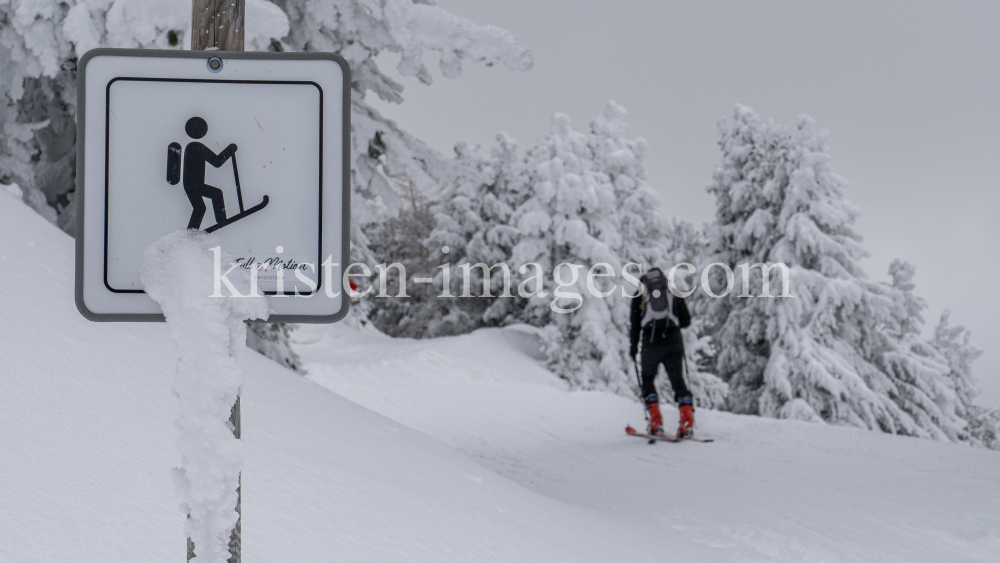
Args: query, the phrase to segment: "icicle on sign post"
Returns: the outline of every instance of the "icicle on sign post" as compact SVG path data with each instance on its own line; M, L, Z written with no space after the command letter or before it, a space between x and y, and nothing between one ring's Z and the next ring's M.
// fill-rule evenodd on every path
M167 321L180 356L174 386L181 405L179 446L183 466L173 471L183 510L187 513L188 558L201 562L240 561L239 478L241 465L238 354L246 342L244 320L268 317L273 322L334 322L346 316L350 302L343 293L341 264L347 264L349 249L349 70L343 58L332 54L242 53L243 0L194 0L192 51L95 49L78 61L78 109L76 303L82 314L91 321Z

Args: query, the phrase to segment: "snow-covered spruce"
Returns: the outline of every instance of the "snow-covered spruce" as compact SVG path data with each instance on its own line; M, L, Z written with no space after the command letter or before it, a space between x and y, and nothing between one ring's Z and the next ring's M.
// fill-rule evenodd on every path
M527 197L514 213L513 220L521 235L512 252L511 267L519 271L525 269L523 277L535 293L528 301L523 316L529 323L544 327L552 370L576 385L586 388L605 387L625 391L631 386L625 377L627 346L625 325L628 315L618 288L605 299L589 294L585 275L595 264L604 263L618 274L625 262L617 252L621 245L615 188L608 176L595 165L591 136L571 129L569 116L557 113L553 118L551 132L527 154L528 180ZM598 290L608 291L607 283L600 283ZM554 278L560 275L561 289Z
M551 132L526 154L527 184L511 220L520 233L509 262L521 281L530 280L536 262L549 276L540 284L545 293L531 297L519 315L521 321L545 328L551 368L578 388L608 388L631 396L635 383L628 351L629 300L622 293L623 286L631 295L637 288L625 285L621 269L631 262L633 276L655 265L669 269L673 259L692 259L687 255L697 244L693 228L682 222L669 223L662 215L658 199L646 180L642 162L646 141L626 137L626 110L611 100L585 133L572 130L568 117L556 114ZM691 386L700 405L717 406L725 397L725 385L712 375L697 368L697 354L708 345L695 339L688 348ZM560 263L578 264L575 282L562 289L564 295L575 292L580 298L556 296L556 283L551 274ZM587 273L596 266L596 273L606 273L611 266L616 278L595 278L595 289L607 294L597 298L588 286ZM562 267L562 281L574 279L569 267ZM613 292L607 293L612 283L618 284ZM660 386L668 386L663 377Z
M521 301L510 298L513 290L505 290L513 280L513 273L498 267L487 273L474 265L484 264L488 267L505 263L517 238L517 230L509 222L518 199L518 189L523 186L521 165L517 160L516 143L509 137L501 132L497 137L498 144L486 159L478 155L479 147L461 143L456 144L453 177L432 206L434 228L423 240L430 269L424 274L434 279L433 298L417 320L423 316L426 336L463 333L485 326L492 326L514 321L514 308L521 306ZM476 298L442 299L437 297L445 293L456 296L471 295Z
M939 320L930 343L950 368L949 376L952 381L959 399L960 416L969 421L969 432L972 443L1000 451L1000 408L985 408L972 404L979 392L972 371L972 362L981 355L982 351L970 344L971 333L964 326L951 326L950 321L951 310L944 310Z
M410 285L406 299L374 299L373 319L389 334L422 337L462 333L482 327L524 323L543 328L552 369L578 388L609 388L632 396L634 383L627 354L628 302L621 294L621 268L633 262L633 275L655 264L669 268L671 260L696 261L706 242L689 223L664 219L654 192L646 182L642 163L645 141L626 137L626 111L611 101L587 132L574 131L567 116L555 115L552 132L521 157L513 140L501 132L496 146L486 158L478 155L478 147L458 143L449 181L433 201L430 225L421 200L413 197L398 215L369 231L373 249L391 253L384 261L401 262L410 278L434 278L434 286ZM692 335L690 356L692 387L701 406L718 406L724 401L726 385L698 367L697 359L711 347L706 339ZM598 273L614 272L615 278L596 278L595 290L605 291L615 282L620 287L605 298L594 297L587 283L587 272L599 263ZM577 267L562 266L560 280L577 280L558 291L551 274L560 263L576 263ZM388 294L398 295L397 271L387 276ZM421 249L413 247L411 239L430 229ZM447 294L458 298L443 298L447 271Z
M160 305L176 345L178 360L173 389L180 407L178 447L182 464L172 472L182 513L187 514L186 531L194 543L197 563L224 563L229 557L230 534L237 521L237 490L243 459L242 448L228 422L242 382L242 375L237 360L246 343L246 320L267 319L268 309L264 296L250 296L250 273L238 268L227 277L244 297L234 297L221 285L218 297L213 297L217 254L222 265L232 262L221 250L217 237L194 231L177 231L150 245L145 254L141 272L141 280L147 293Z
M762 119L749 108L737 106L731 125L721 125L722 164L717 168L708 191L717 197L716 222L710 235L711 247L703 265L720 262L736 270L735 286L727 298L702 300L701 312L710 317L707 329L719 351L712 369L731 385L728 407L736 412L846 424L894 433L954 440L969 440L966 412L970 395L951 375L947 360L918 336L924 302L912 296L912 266L896 262L890 270L892 283L869 282L857 262L866 254L851 226L859 212L840 192L845 182L832 171L825 145L826 132L818 132L808 117L801 118L795 134ZM791 297L764 299L738 297L743 291L741 264L788 265ZM714 290L721 293L727 284L724 270L716 265L709 274ZM749 294L762 295L761 269L753 269L750 277ZM770 277L771 295L781 294L782 277L773 270Z

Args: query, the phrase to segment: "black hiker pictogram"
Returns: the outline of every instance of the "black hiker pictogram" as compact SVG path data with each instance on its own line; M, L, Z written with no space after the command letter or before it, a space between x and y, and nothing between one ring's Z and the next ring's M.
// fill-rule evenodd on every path
M175 185L183 179L183 186L193 208L187 229L199 229L207 209L204 198L210 199L212 203L216 224L205 229L206 232L212 232L264 208L269 200L267 195L263 196L262 202L254 207L244 210L242 195L235 153L237 149L237 144L231 144L217 155L201 142L195 141L187 144L183 151L183 160L181 145L175 142L168 145L167 176L168 183ZM206 162L219 169L229 159L232 159L234 176L240 213L227 218L223 190L205 183ZM192 117L186 122L185 131L193 139L202 139L208 131L207 122L200 117Z

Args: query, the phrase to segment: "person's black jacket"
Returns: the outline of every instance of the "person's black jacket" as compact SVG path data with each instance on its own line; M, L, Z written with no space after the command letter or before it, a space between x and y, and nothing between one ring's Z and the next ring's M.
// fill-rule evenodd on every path
M638 351L638 344L641 338L644 348L654 345L669 345L683 348L683 339L680 329L688 327L691 321L691 317L685 302L683 298L673 296L673 308L672 312L679 322L679 327L667 318L654 320L644 327L641 326L645 305L642 294L632 297L630 320L630 356L634 357Z

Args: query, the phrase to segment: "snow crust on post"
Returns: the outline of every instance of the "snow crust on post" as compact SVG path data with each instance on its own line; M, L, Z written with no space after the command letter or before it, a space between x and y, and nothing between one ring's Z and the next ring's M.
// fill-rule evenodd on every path
M147 293L160 305L176 345L178 361L173 391L179 400L180 415L177 421L180 434L176 443L181 455L181 466L171 470L182 512L189 515L185 530L195 545L197 563L222 563L228 560L230 534L237 521L237 490L244 452L228 421L242 382L242 375L237 361L246 343L246 319L267 319L268 309L264 296L250 297L250 272L236 267L227 277L242 296L213 297L216 253L220 252L223 274L232 260L221 249L217 237L194 231L176 231L147 247L141 272L141 280Z

